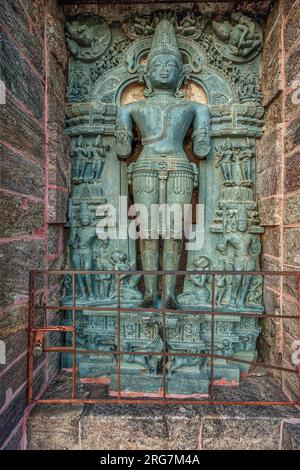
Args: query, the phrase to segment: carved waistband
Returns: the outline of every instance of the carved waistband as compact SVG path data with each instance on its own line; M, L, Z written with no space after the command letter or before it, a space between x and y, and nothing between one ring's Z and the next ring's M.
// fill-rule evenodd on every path
M172 172L176 172L180 171L192 173L194 174L197 170L197 166L194 163L178 161L177 159L172 158L168 158L168 160L157 159L148 161L136 162L129 165L127 169L128 173L132 173L144 171L149 172L149 171L158 172L163 171Z

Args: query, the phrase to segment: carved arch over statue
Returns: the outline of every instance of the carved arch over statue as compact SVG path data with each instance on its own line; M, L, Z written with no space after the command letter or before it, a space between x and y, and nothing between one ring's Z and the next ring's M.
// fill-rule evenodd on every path
M92 101L99 101L108 104L120 105L121 100L121 96L126 87L134 83L143 83L143 71L146 66L140 62L148 55L151 45L152 37L149 38L139 39L133 42L125 53L122 65L107 72L97 79L92 87L91 98ZM207 98L207 105L229 105L238 101L237 92L228 78L223 74L207 64L204 52L199 45L195 41L182 38L178 38L178 42L179 48L185 60L185 65L188 65L190 70L187 74L187 80L193 82L203 89Z

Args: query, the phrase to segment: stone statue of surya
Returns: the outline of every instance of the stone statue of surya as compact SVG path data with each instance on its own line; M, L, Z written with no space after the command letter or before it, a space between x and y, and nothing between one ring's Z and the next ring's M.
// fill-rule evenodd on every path
M193 153L199 158L203 158L210 153L210 117L208 107L181 97L180 87L184 80L184 66L172 24L167 20L162 20L156 27L147 63L145 99L119 107L116 135L116 152L120 158L127 159L132 155L133 133L133 124L137 125L141 133L143 149L136 162L129 166L135 204L144 204L148 209L148 217L140 216L140 245L142 270L154 271L159 269L159 238L162 234L160 223L156 233L152 230L155 225L151 219L151 205L155 204L160 206L178 204L182 207L190 203L195 181L195 165L189 161L183 147L183 141L190 127L192 127ZM174 221L169 226L169 237L163 240L163 271L178 271L183 243L183 233L177 234ZM145 294L142 305L146 308L155 305L157 300L157 275L145 275ZM177 308L175 293L176 275L165 275L164 302L167 307L173 309Z

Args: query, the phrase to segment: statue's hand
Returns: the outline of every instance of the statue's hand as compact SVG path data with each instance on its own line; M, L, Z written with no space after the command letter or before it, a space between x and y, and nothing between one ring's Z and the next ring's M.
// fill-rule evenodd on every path
M195 130L192 135L193 143L193 150L195 154L198 158L202 158L206 157L209 153L211 149L210 136L209 128L200 128L196 130Z
M132 147L132 133L122 126L123 127L118 127L115 132L115 136L116 140L115 149L118 155L122 158L127 158L131 155Z

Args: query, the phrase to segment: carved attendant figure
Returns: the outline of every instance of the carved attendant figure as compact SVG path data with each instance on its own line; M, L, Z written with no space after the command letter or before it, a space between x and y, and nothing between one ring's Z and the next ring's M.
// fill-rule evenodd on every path
M72 255L72 263L75 270L93 270L93 243L97 237L95 228L91 226L91 215L87 203L82 202L80 206L80 222L82 227L76 230L73 236L69 243L73 248ZM91 275L88 274L84 275L76 275L80 288L82 297L87 298L87 293L89 298L96 298L96 295L93 281Z
M217 246L217 249L226 256L228 247L232 247L234 255L233 266L235 271L251 271L255 270L257 266L257 262L261 249L259 238L253 234L247 233L248 221L247 210L243 207L241 207L238 212L236 218L236 225L237 231L234 233L226 233ZM250 286L252 280L251 276L234 275L232 283L232 301L238 306L245 306L247 296Z
M193 126L193 150L198 159L207 156L210 150L210 121L208 108L204 105L181 98L179 90L184 80L184 68L173 27L169 21L163 19L156 28L151 49L148 58L146 77L147 89L145 93L146 99L120 107L118 117L119 122L116 134L116 151L120 157L126 159L132 154L133 122L137 125L141 131L143 148L142 152L132 168L132 178L133 194L135 203L144 204L150 210L152 204L178 204L182 207L191 201L194 181L193 166L188 160L183 148L183 140L189 128ZM157 229L155 234L149 230L151 219L149 215L147 220L140 219L141 256L143 270L158 270L159 244ZM182 246L182 233L179 238L172 224L170 228L171 238L164 240L163 257L163 270L178 270ZM145 279L145 297L142 306L147 307L155 303L157 296L157 276L147 275ZM175 291L176 276L167 275L165 286L165 302L168 307L176 308Z

